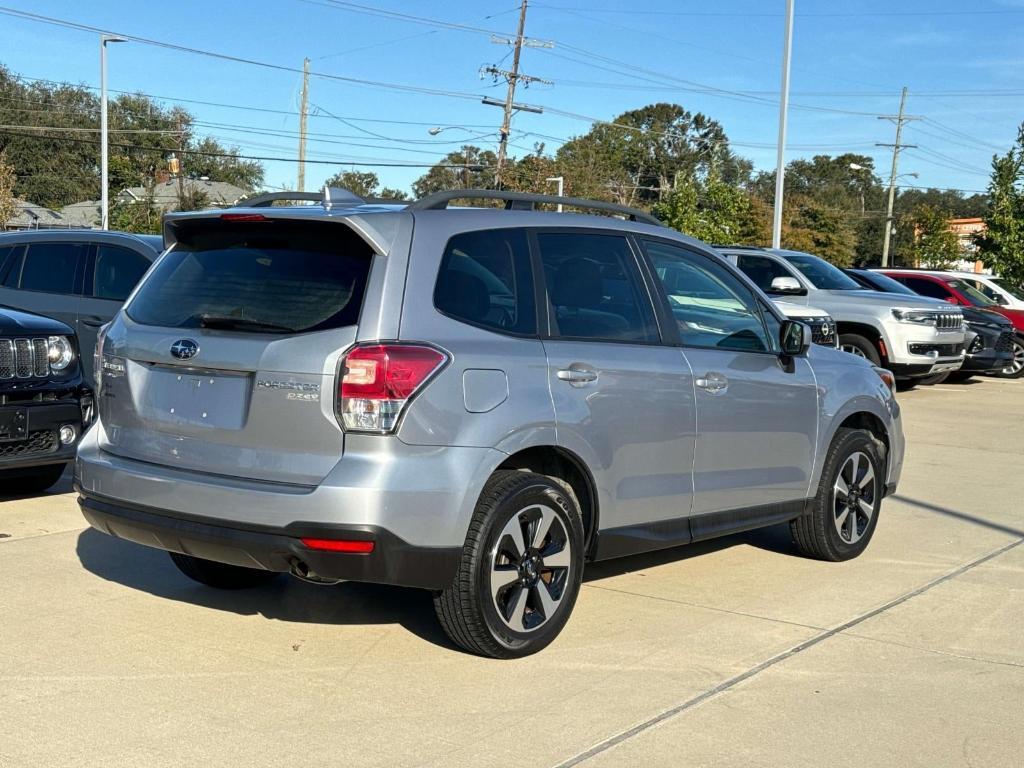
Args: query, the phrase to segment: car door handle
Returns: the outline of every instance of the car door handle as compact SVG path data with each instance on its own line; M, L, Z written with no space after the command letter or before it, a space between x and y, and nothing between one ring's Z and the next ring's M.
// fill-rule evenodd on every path
M703 377L697 378L695 382L696 386L712 394L724 394L728 387L728 378L722 374L714 372L709 372Z
M92 328L98 328L102 326L105 322L102 318L96 317L88 317L81 320L84 326Z
M565 381L571 384L582 384L596 381L598 377L597 371L586 368L572 366L566 369L558 370L556 375L559 380Z

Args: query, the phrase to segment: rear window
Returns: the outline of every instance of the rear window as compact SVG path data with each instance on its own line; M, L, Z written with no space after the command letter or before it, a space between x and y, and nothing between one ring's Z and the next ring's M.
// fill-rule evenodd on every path
M281 221L227 222L198 219L179 222L175 231L177 245L160 259L125 311L131 319L141 324L185 328L207 328L267 333L309 332L357 324L373 250L342 223Z

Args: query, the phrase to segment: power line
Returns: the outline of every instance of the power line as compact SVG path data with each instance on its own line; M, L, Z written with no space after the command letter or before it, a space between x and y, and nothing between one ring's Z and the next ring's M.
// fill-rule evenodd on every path
M121 32L115 32L85 24L0 6L0 14L22 19L55 26L98 34L114 35L136 43L213 58L226 61L294 74L303 74L302 68L283 65L166 42ZM310 76L345 83L420 94L472 100L479 98L480 94L462 91L454 91L358 78L318 72L310 72Z
M661 11L655 10L608 8L557 6L544 3L537 3L538 7L562 11L584 11L588 13L682 17L723 17L727 18L738 17L746 18L750 17L773 18L782 17L782 13L768 12L694 11ZM869 17L958 16L1023 14L1024 9L1011 9L991 9L936 11L880 11L832 12L813 12L795 13L797 17L820 18Z

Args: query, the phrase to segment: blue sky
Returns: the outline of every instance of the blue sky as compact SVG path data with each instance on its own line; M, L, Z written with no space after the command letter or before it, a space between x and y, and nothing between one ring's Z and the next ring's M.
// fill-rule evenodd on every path
M331 162L307 167L307 187L315 186L338 169L376 170L384 185L406 188L425 168L370 167L366 163L432 163L467 141L493 149L502 110L480 104L481 96L504 97L504 87L478 75L481 66L509 61L509 47L491 42L489 33L440 28L356 10L353 5L415 15L512 35L516 22L517 0L408 0L353 0L352 5L325 0L180 0L173 4L138 1L0 0L0 6L70 20L113 31L293 68L308 55L314 73L433 89L455 95L428 94L316 77L312 78L309 159ZM853 151L875 156L877 168L888 173L889 151L874 144L893 141L894 125L875 116L897 111L900 87L909 86L908 113L927 118L907 125L903 139L920 147L903 153L900 172L920 174L906 184L984 190L992 153L1007 151L1024 116L1024 0L927 1L835 3L824 0L796 0L788 158ZM588 120L562 113L605 119L655 101L672 101L720 120L736 150L764 169L774 165L784 1L726 0L712 4L686 0L537 0L530 5L526 35L555 43L552 49L530 48L523 52L522 71L554 81L519 91L517 101L546 107L544 114L519 114L513 123L512 152L521 155L541 140L550 149L590 128ZM249 107L241 109L182 102L202 123L197 129L252 155L295 158L301 75L131 42L110 48L110 88L159 96ZM0 62L21 76L99 85L97 35L0 15ZM295 164L267 162L267 185L294 188ZM426 132L432 126L456 126L435 137Z

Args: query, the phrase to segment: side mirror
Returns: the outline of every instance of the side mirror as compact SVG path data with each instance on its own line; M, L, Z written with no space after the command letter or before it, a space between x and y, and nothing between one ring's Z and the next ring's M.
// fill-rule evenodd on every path
M959 305L959 300L954 296L949 296L944 300L950 303L955 305Z
M800 356L806 354L810 344L810 328L799 321L785 320L782 324L780 332L780 344L783 356Z
M1003 306L1007 306L1009 303L1007 299L1003 295L999 294L993 294L989 297L999 305Z
M770 292L774 294L785 295L806 295L807 291L796 278L784 276L774 277L771 283Z

